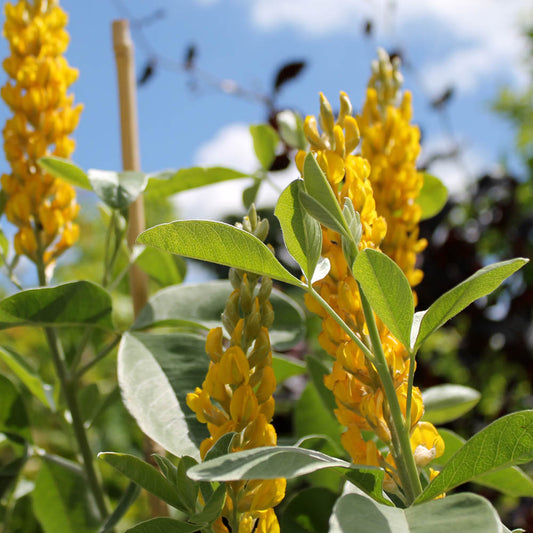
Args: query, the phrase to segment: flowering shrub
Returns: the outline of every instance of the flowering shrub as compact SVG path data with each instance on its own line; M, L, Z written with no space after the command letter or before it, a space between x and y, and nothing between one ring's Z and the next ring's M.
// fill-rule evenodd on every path
M439 425L461 416L480 400L473 388L445 385L422 392L414 383L417 353L424 342L441 326L477 299L486 296L528 262L520 257L487 266L416 313L417 286L423 275L416 257L427 245L419 236L419 220L434 214L447 198L439 180L416 170L420 132L411 122L411 95L402 91L399 65L382 52L374 66L361 116L354 118L350 98L341 92L338 116L322 94L319 115L302 120L288 109L277 116L278 132L266 124L251 127L259 168L254 177L254 192L276 159L280 134L286 149L293 149L299 175L280 195L275 210L287 250L301 270L296 277L280 263L268 241L269 226L252 205L242 223L235 226L214 221L182 220L153 226L139 235L135 249L125 247L125 211L141 194L156 206L169 194L215 182L246 177L233 169L184 169L147 175L139 172L84 171L66 160L75 145L70 138L81 112L66 91L77 75L61 56L67 46L66 17L55 1L6 3L6 32L12 55L3 63L11 79L1 93L14 114L4 129L5 149L12 172L1 177L6 217L17 227L7 273L12 282L19 255L35 262L41 287L22 290L0 301L0 328L30 327L44 331L49 365L37 367L18 351L26 345L0 347L0 358L18 384L0 375L0 457L6 457L0 489L2 519L14 532L111 532L122 519L130 532L265 533L411 531L442 533L455 529L482 533L508 531L487 499L469 492L450 493L466 481L487 485L514 496L533 495L533 481L515 466L533 460L533 410L514 413L495 421L467 441ZM93 191L105 205L106 237L102 285L82 279L48 287L56 258L79 237L74 218L78 209L71 184ZM117 374L122 400L142 431L162 448L146 460L126 453L96 451L107 445L105 428L96 422L100 413L120 400L113 391L102 398L97 381L88 383L88 376L118 346ZM291 404L299 430L280 441L275 428L276 385L295 375L307 375L309 384L296 405ZM133 321L119 314L124 295L120 279L136 263L161 286ZM183 285L183 266L172 254L230 266L229 280ZM320 317L319 353L300 360L286 354L297 345L310 350L304 309L277 287L302 292L308 311ZM142 487L169 506L169 516L127 516ZM124 489L105 463L132 481ZM47 422L29 420L26 403ZM43 437L42 425L59 430L49 439ZM316 472L326 469L332 475L317 482ZM124 325L117 328L112 310Z

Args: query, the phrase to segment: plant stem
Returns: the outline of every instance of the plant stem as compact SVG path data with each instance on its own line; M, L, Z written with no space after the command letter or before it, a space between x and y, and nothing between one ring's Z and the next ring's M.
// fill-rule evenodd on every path
M120 342L121 337L122 336L118 335L106 346L90 361L80 369L77 371L75 376L77 380L79 379L89 370L96 364L110 353L113 348Z
M100 484L96 471L94 467L93 454L90 448L81 413L76 393L78 386L77 380L72 378L69 374L62 355L62 349L55 331L51 328L45 328L46 335L52 354L52 358L71 417L74 434L82 457L84 469L88 484L100 513L102 519L106 517L108 513L102 490Z
M410 351L409 354L409 367L408 384L406 406L406 411L405 424L407 431L410 431L411 421L412 399L412 392L414 380L415 362L415 353Z
M376 364L374 354L369 349L350 327L349 327L329 304L320 295L309 282L308 289L312 295L324 308L336 322L355 343L364 354L372 363Z
M86 479L102 519L108 516L108 512L103 493L94 465L92 452L88 440L80 410L77 396L78 380L70 374L66 364L61 343L54 328L45 327L44 330L52 356L52 359L68 409L71 415L73 432L82 458ZM41 243L38 235L37 240L38 247L37 258L37 268L40 286L46 286L46 277Z
M392 420L391 434L393 439L393 448L397 450L396 457L398 472L408 504L413 503L417 496L423 491L411 447L409 436L409 431L404 422L403 417L392 378L382 346L373 311L363 291L359 285L360 295L364 314L372 344L375 357L375 365L380 377L388 403Z

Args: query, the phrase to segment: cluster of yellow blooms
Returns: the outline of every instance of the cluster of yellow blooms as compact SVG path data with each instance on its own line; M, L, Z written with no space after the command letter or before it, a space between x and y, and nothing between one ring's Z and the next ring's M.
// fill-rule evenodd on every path
M199 421L206 424L211 436L202 442L200 449L202 459L220 437L231 432L237 432L232 444L232 451L244 450L262 446L275 446L277 441L276 433L271 423L274 411L274 400L272 396L276 387L268 328L272 325L274 315L269 299L273 284L270 279L234 269L230 269L230 280L234 289L228 299L222 319L225 328L230 336L229 344L224 341L222 327L214 328L209 332L206 342L206 350L211 360L207 375L201 387L187 395L187 404L196 414ZM225 508L221 516L214 524L215 533L228 533L228 523L234 533L280 533L279 525L273 508L284 498L286 483L285 479L228 482ZM243 228L263 241L268 232L268 220L259 220L253 207L243 221Z
M398 103L402 79L398 67L398 61L390 61L385 51L379 50L379 60L373 64L373 74L368 85L366 99L361 115L358 119L362 140L361 152L363 157L369 161L371 169L370 176L377 213L387 221L388 230L381 244L381 250L398 264L413 287L420 283L424 273L415 267L416 255L425 249L428 241L418 238L421 208L415 201L419 194L423 184L423 174L416 170L416 160L420 151L420 130L410 123L412 116L411 95L409 91L404 92L402 100Z
M5 155L11 167L11 173L1 175L2 188L7 197L5 209L7 219L19 228L14 243L17 254L27 256L35 262L49 264L78 239L79 227L72 222L78 211L73 188L43 171L37 164L37 159L51 154L68 159L76 144L68 137L77 126L82 106L73 106L73 96L67 94L68 87L78 78L77 70L70 67L62 55L68 46L69 36L65 29L68 17L55 0L21 0L14 5L6 2L4 34L9 42L11 54L2 64L10 79L1 91L1 96L15 115L7 121L3 133Z
M416 253L423 249L425 242L417 240L420 212L414 201L422 185L422 175L416 172L415 160L419 150L417 129L408 123L411 112L409 96L405 96L399 108L388 102L380 102L380 91L370 87L361 122L368 137L363 140L363 152L370 160L352 153L359 144L360 138L358 123L351 115L351 104L346 94L341 92L339 117L335 120L329 102L321 95L320 134L315 117L306 117L305 132L317 160L342 206L347 196L360 214L362 226L360 249L369 248L388 251L400 266L413 286L421 280L421 274L415 267ZM306 294L306 303L310 310L322 317L322 331L319 337L320 344L335 360L331 374L325 378L326 386L333 391L337 402L336 417L347 429L342 436L342 443L356 464L380 466L387 470L386 488L392 490L402 486L395 470L395 451L391 431L392 424L388 404L376 369L328 313L310 296ZM329 274L313 286L347 324L363 339L368 335L357 284L344 260L340 235L324 227L322 255L330 260L331 268ZM416 464L421 468L444 452L444 443L432 424L422 421L423 405L420 390L414 386L412 394L410 437ZM379 334L402 412L406 416L409 365L408 352L378 319ZM388 455L382 454L375 441L367 437L366 431L371 431L390 449ZM297 154L297 165L302 172L305 152Z

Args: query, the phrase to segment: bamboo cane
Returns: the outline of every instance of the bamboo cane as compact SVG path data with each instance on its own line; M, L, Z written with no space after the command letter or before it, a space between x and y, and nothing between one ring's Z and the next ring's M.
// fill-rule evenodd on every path
M122 159L123 170L140 171L140 158L138 126L134 55L134 49L131 37L128 20L113 20L112 31L117 73L120 111ZM132 296L134 314L135 318L148 300L148 279L145 273L136 265L132 265L130 272L130 292ZM129 215L127 237L128 247L132 248L139 233L143 231L145 226L143 198L141 194L129 207ZM164 502L150 495L150 505L152 517L161 516L168 516L168 508ZM145 459L153 464L152 452L164 453L157 444L145 436L144 445L144 451Z

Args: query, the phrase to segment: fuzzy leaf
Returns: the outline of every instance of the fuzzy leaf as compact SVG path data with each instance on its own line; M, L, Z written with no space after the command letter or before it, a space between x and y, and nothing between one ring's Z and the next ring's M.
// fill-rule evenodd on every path
M428 336L476 300L492 292L506 279L526 264L530 260L523 258L517 258L490 265L481 269L464 281L440 297L430 306L421 319L414 349L418 349Z
M499 470L514 465L525 463L533 460L533 410L514 413L500 418L482 430L465 443L449 461L441 472L426 488L416 501L420 502L431 500L437 496L473 479L478 476Z
M286 247L292 256L300 266L306 278L311 280L321 254L322 246L322 231L319 223L307 213L300 201L300 194L304 189L304 182L298 178L292 182L282 193L276 206L275 213L280 222Z
M0 329L18 326L58 326L62 327L81 326L95 326L113 330L111 319L111 297L103 288L91 282L85 281L78 281L50 287L24 290L0 301Z
M359 253L354 265L354 276L361 286L372 308L395 337L408 349L410 345L410 335L414 312L414 304L412 292L410 285L402 271L395 262L383 253L370 249L365 249Z
M451 384L445 384L429 388L423 392L423 396L424 412L423 419L437 425L446 423L454 420L471 410L479 401L482 395L477 391L469 387Z
M43 157L38 160L38 164L47 172L53 176L62 180L74 186L88 190L92 190L91 184L85 172L71 161L61 158L53 156Z
M288 272L279 262L267 246L254 236L243 230L224 223L201 220L187 220L158 225L140 234L138 238L138 242L156 247L179 255L225 265L272 278L300 287L302 283Z
M275 158L276 154L276 149L279 143L279 137L275 130L268 124L250 125L250 131L253 141L254 151L258 160L264 170L269 170L271 165Z
M126 209L144 190L147 184L147 175L141 172L133 171L129 171L117 172L93 169L89 169L88 174L88 178L94 191L105 204L114 209L121 210Z

